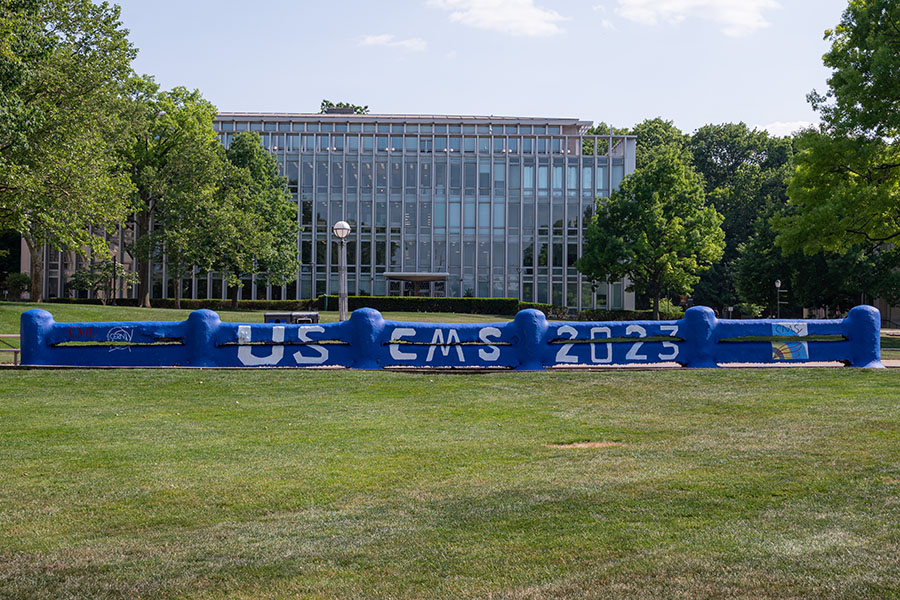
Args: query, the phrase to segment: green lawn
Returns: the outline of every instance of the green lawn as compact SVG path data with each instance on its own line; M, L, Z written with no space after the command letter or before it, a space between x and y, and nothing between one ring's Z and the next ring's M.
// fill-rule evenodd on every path
M892 335L881 335L881 342L882 358L887 359L900 360L900 335L895 335L892 331Z
M666 371L457 375L335 371L0 370L0 598L723 598L900 598L900 371L779 369L763 371ZM593 448L552 447L572 442L613 442Z

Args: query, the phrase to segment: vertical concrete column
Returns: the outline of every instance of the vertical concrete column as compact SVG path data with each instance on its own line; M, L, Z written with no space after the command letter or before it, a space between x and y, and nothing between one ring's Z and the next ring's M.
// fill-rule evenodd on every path
M862 305L852 308L843 323L844 333L850 343L851 353L849 366L861 368L883 368L880 358L880 329L881 323L880 312L873 306Z
M361 308L353 311L350 316L350 337L352 361L349 367L356 369L381 369L378 358L382 350L380 343L381 335L384 329L384 321L382 315L377 310L370 308Z
M198 367L212 367L216 366L214 354L214 336L220 325L220 317L216 312L206 309L192 311L188 318L187 337L184 341L186 347L187 361L187 366Z
M519 358L519 365L516 370L542 370L544 367L543 363L544 339L548 327L545 315L536 309L527 309L517 313L514 322L517 332L518 341L516 346Z
M50 354L52 350L47 343L47 338L55 321L50 313L41 309L31 309L23 313L20 318L20 331L21 365L49 365L54 364Z
M713 310L705 306L690 307L681 321L680 335L685 341L682 346L682 360L685 367L690 368L717 368L715 353L715 341L713 334L717 321Z

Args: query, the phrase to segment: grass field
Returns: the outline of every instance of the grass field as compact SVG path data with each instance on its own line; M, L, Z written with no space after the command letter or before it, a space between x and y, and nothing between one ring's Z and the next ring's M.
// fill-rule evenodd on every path
M891 331L889 335L882 334L881 339L882 358L888 360L900 360L900 332L895 331Z
M900 371L780 369L763 371L687 371L441 375L335 371L0 370L0 598L580 598L900 598ZM559 447L574 442L594 442L593 447Z

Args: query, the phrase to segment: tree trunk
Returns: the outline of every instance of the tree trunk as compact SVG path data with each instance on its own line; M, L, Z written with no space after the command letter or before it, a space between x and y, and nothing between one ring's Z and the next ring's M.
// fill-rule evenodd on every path
M135 269L139 276L138 291L138 307L151 307L150 301L151 289L150 285L151 277L151 262L148 258L141 256L142 252L136 250L135 255ZM149 224L150 216L148 212L144 211L135 214L135 244L149 233Z
M43 247L37 247L37 245L30 235L24 235L23 238L31 256L32 269L31 292L30 290L31 301L39 303L43 302L43 284L44 264Z
M659 307L660 303L660 298L661 286L658 284L652 286L650 290L652 295L653 301L652 305L653 311L653 320L659 321L660 319Z
M237 310L238 304L238 292L240 288L238 285L230 287L231 306L231 310Z
M173 283L175 299L175 309L181 309L182 289L182 285L181 278L179 275L177 278L173 278Z

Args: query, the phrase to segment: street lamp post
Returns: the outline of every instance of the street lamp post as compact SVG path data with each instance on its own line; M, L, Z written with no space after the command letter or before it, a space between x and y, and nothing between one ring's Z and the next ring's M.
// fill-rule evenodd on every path
M781 298L782 298L781 294L787 293L789 290L781 290L781 279L775 281L776 293L777 316L780 320L780 306L784 303Z
M348 300L347 281L346 246L346 239L351 230L350 226L347 222L342 220L337 222L333 225L332 232L338 239L339 251L339 320L343 321L348 319Z

